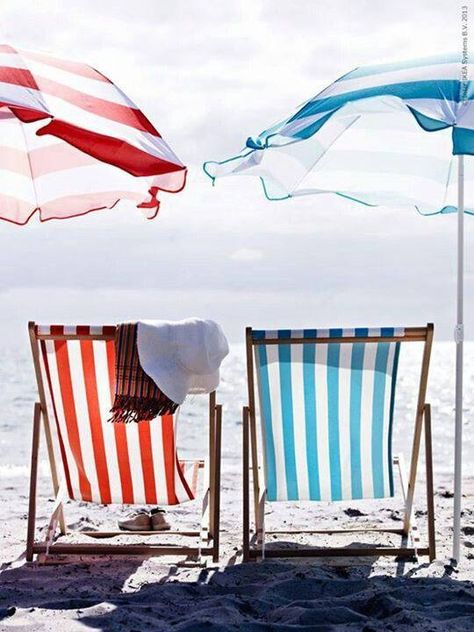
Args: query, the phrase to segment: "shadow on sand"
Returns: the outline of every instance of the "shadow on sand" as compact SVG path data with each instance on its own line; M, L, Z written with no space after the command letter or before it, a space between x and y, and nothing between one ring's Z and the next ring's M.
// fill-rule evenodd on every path
M240 630L244 632L267 630L291 631L300 630L328 631L361 630L372 632L380 630L474 631L474 587L472 583L453 580L446 571L441 578L413 577L425 566L412 567L411 571L396 577L371 576L373 560L361 562L356 565L340 562L336 565L310 561L269 561L216 568L183 568L154 561L155 571L151 576L143 566L151 561L126 558L108 559L100 562L46 566L27 565L5 569L0 576L0 630L77 630L78 620L85 629L127 632L146 630L178 630L197 631Z

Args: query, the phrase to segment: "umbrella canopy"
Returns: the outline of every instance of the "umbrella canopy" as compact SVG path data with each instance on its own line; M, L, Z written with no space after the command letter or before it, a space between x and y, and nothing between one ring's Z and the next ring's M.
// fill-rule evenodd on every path
M113 205L121 198L133 199L153 217L158 209L157 191L177 192L185 186L186 169L156 129L131 100L104 75L87 65L1 45L0 53L0 218L22 225L38 210L41 220L70 217Z
M453 558L458 562L460 555L461 489L462 477L463 368L464 212L474 213L472 194L474 175L473 160L465 160L464 155L474 155L474 96L473 67L466 55L458 54L401 63L358 68L343 76L299 108L287 118L254 137L248 138L244 149L236 156L220 162L211 161L204 164L204 170L213 180L222 176L248 175L260 177L267 199L279 200L300 195L332 193L369 205L413 206L424 215L457 211L458 219L456 360Z
M331 192L371 205L415 206L420 212L429 214L457 210L457 164L453 154L474 154L474 83L462 80L462 60L459 54L415 61L358 68L346 74L298 108L290 116L256 136L248 138L245 148L236 156L222 162L206 162L203 169L213 178L232 175L260 176L267 198L274 200L302 195ZM465 169L466 184L474 181L474 167L470 162ZM466 211L474 212L474 199L466 199ZM467 65L467 73L472 72L472 65Z

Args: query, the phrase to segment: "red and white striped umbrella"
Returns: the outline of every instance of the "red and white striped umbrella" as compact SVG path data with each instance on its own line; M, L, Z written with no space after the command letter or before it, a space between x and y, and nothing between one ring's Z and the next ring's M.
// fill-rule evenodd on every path
M159 203L157 197L159 191L178 192L185 186L186 169L151 123L130 99L104 75L85 64L63 60L40 53L19 50L7 45L0 45L0 218L18 224L25 224L37 210L42 221L66 218L113 206L121 199L132 199L151 218L157 214Z

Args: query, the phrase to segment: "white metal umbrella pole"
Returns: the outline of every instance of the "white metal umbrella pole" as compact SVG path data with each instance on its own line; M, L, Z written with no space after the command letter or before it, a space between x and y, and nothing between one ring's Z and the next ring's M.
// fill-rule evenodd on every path
M457 256L457 322L455 330L456 352L456 377L455 400L455 459L454 482L454 511L453 534L453 560L457 563L460 559L461 514L462 488L462 443L463 421L463 351L464 329L463 315L464 283L464 155L458 155L458 189Z

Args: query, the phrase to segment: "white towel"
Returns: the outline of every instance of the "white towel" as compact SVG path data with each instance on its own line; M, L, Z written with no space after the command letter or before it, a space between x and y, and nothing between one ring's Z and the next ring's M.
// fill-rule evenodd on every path
M141 366L145 372L156 384L161 391L175 403L182 404L189 393L209 393L216 389L219 383L219 368L222 361L229 351L228 342L220 326L212 320L201 320L194 317L179 321L138 321L137 334L137 346Z

